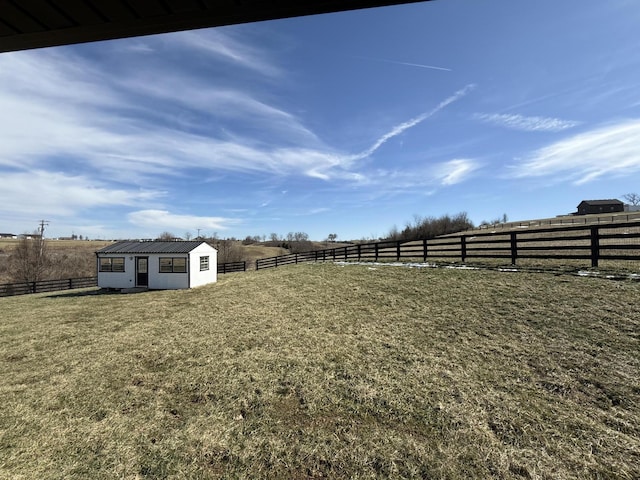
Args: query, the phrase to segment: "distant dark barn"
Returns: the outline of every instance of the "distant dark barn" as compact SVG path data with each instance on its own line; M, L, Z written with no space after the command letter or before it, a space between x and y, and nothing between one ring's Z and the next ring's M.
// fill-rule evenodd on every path
M624 212L624 203L616 199L608 199L606 200L584 200L577 206L577 215L595 214L618 212Z

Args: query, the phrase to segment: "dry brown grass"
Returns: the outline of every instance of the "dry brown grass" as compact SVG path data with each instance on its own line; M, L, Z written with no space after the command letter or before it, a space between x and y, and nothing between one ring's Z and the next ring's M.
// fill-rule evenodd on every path
M0 402L0 478L452 478L559 479L610 478L633 479L640 478L640 283L540 274L308 264L223 277L218 284L187 291L161 291L132 295L45 294L1 299L0 346Z

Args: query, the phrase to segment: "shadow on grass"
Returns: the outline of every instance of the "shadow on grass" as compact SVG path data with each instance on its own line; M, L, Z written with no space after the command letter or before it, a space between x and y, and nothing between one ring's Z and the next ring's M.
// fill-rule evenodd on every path
M136 288L122 289L122 290L102 288L96 288L98 289L75 291L65 291L64 293L58 292L53 292L49 295L45 295L41 298L47 299L56 298L69 298L100 295L111 295L134 294L148 293L150 291L147 289Z

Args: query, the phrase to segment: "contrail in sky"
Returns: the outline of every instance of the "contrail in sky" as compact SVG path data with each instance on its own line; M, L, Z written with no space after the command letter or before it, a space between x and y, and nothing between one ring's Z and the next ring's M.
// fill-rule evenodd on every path
M418 116L408 121L398 125L378 139L370 148L350 158L350 160L359 160L367 157L372 154L385 143L392 138L402 133L406 130L415 126L432 116L450 104L465 96L472 90L475 88L475 84L469 84L441 102L433 109Z
M399 65L409 66L430 69L444 71L454 71L448 68L430 65L414 63L397 61L370 57L363 57L359 56L359 58L380 62L389 63Z

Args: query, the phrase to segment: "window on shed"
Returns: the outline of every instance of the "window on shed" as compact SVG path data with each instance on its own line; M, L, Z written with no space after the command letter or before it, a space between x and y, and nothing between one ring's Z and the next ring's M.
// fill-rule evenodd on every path
M99 272L125 272L125 261L124 257L100 257Z
M208 271L209 269L209 256L201 256L200 259L200 271Z
M160 273L187 273L186 258L182 257L161 257L159 260L160 269Z

